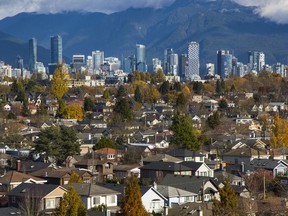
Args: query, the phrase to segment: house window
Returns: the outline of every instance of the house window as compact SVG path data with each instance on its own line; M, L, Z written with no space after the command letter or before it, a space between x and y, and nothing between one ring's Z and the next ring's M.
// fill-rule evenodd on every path
M115 204L116 202L115 196L114 195L112 196L107 196L107 205L111 204Z
M95 206L100 205L100 199L101 201L100 197L93 197L93 205L97 205Z
M55 199L46 199L45 202L46 209L54 209L55 207Z

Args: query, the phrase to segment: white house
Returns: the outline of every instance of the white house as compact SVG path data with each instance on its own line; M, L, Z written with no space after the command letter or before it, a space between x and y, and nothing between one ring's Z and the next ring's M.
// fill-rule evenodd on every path
M179 188L173 187L172 186L160 185L154 184L154 188L160 192L161 194L167 198L168 202L167 204L169 208L180 205L190 202L196 202L198 194L192 192L186 191L188 190L183 190Z
M73 183L65 186L67 188L73 186L78 194L81 196L82 201L84 204L87 210L102 204L106 205L108 209L112 207L117 207L117 195L121 193L114 190L104 187L97 185L86 183Z
M207 165L203 162L186 161L182 162L181 165L183 165L192 169L192 175L197 176L210 177L214 177L214 170L212 169Z
M159 213L162 212L167 201L167 199L153 187L142 187L140 188L142 196L141 198L142 202L142 203L145 209L150 213L155 212L155 213Z

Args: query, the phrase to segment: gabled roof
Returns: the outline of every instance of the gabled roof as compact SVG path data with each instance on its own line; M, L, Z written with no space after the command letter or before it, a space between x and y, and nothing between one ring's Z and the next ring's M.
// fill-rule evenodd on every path
M244 164L245 170L250 170L250 171L263 169L268 170L272 170L281 163L282 163L286 166L288 166L288 161L283 160L265 159L254 159L248 164Z
M194 171L198 170L200 167L201 166L204 164L207 166L205 163L190 161L185 161L181 163L183 165L190 168Z
M266 155L266 152L264 151L256 150L252 148L240 148L238 149L234 149L226 153L223 153L223 156L234 156L249 157L257 155Z
M157 191L158 191L164 196L167 198L179 197L196 196L198 195L195 193L184 190L183 190L179 188L174 187L165 185L157 185Z
M112 154L116 154L119 152L115 149L111 148L103 148L96 150L95 153L98 154L105 155Z
M62 178L67 175L71 176L70 175L69 172L64 170L57 169L52 167L47 167L49 168L45 168L31 173L31 175L45 178Z
M177 163L182 162L182 160L167 154L158 154L154 155L147 157L142 160L145 162L153 162L158 161L173 162Z
M46 180L30 175L22 173L15 171L8 171L4 176L0 178L0 183L2 184L6 184L21 183L26 181L30 179L33 181L43 183L47 182Z
M191 171L191 168L188 167L178 163L170 162L156 161L158 162L153 162L146 165L140 168L142 170L154 170L171 171Z
M24 161L26 162L21 162L21 166L20 171L23 172L32 172L42 169L46 168L51 166L51 163L38 162L30 161Z
M201 188L203 187L203 184L211 180L210 179L209 177L190 176L186 175L179 175L167 174L160 183L162 185L170 186L179 188L185 190L195 193L198 193Z
M37 184L23 183L21 184L12 190L8 193L8 196L25 197L29 196L42 198L44 197L59 187L66 191L66 189L62 187L57 185L47 184Z
M185 149L171 149L173 150L169 150L165 153L175 157L190 157L201 156L203 155L197 152L195 152Z
M120 192L114 190L98 185L91 184L85 183L73 183L63 186L68 189L70 186L74 187L77 193L82 196L94 196L109 195L113 195L120 194Z

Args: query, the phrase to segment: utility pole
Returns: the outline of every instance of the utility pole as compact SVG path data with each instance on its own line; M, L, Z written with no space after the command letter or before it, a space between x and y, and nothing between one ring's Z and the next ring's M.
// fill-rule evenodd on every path
M266 181L265 176L266 178L265 174L265 170L264 172L263 181L263 198L265 201L266 195Z

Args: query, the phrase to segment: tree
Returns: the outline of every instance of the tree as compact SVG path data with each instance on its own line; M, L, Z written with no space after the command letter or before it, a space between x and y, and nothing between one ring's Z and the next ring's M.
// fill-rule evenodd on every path
M220 109L222 110L227 109L228 105L226 100L225 99L221 99L219 102L219 104L218 104Z
M122 120L125 120L130 121L132 118L132 114L129 102L128 101L125 97L121 97L121 98L117 100L114 108L114 112L118 114Z
M182 93L180 93L177 98L176 101L176 107L182 109L184 109L186 107L187 101L187 100L184 94Z
M278 114L276 114L273 120L273 124L270 135L270 143L271 147L275 148L288 147L288 126L286 120L280 118Z
M165 81L165 83L164 81L160 87L159 92L163 95L168 94L170 89L170 85L169 81Z
M72 156L80 153L80 145L74 129L69 127L63 126L52 126L54 127L50 127L43 130L39 133L39 139L36 141L35 146L35 152L37 153L44 154L47 161L49 157L52 157L60 164L66 160L68 156Z
M151 94L151 98L153 103L155 104L160 97L160 94L156 87L157 86L152 85L150 88Z
M77 172L73 171L72 172L69 180L69 184L72 183L83 183L83 181Z
M84 115L83 110L80 104L72 103L74 104L69 104L66 108L63 114L63 117L67 119L73 119L82 120Z
M122 98L127 96L127 93L125 88L122 84L121 86L119 86L116 96L117 99Z
M91 97L85 97L84 102L84 109L85 113L87 111L93 111L93 110L95 106L94 102L92 101Z
M51 84L51 90L54 95L57 99L58 100L62 99L63 95L66 93L68 89L67 84L67 76L68 74L64 66L65 65L58 65L53 75L52 81Z
M175 145L180 148L187 149L194 151L200 150L199 149L201 144L200 143L197 136L196 135L196 131L194 127L193 129L191 118L183 114L177 113L176 113L172 119L172 124L170 128L173 132L173 134L171 143Z
M111 148L116 149L116 146L114 142L112 142L114 141L110 139L105 137L101 137L101 139L93 146L93 150L95 150L103 148Z
M149 214L144 208L142 204L141 198L140 187L138 183L138 180L136 176L133 175L127 180L126 185L126 186L123 197L121 209L122 209L122 213L126 216L148 216Z
M218 112L218 111L214 113L212 114L214 115L209 116L207 119L207 124L211 129L215 129L219 124L220 126L220 116Z
M80 195L76 193L75 189L73 187L69 187L67 192L64 196L60 203L60 205L52 215L55 216L87 216L87 212L85 207L81 199Z
M109 100L111 96L110 97L110 93L109 90L105 89L103 93L103 98L107 100Z
M140 88L137 84L137 86L134 93L134 100L137 102L142 103L143 102L143 98L142 94L140 90Z
M213 206L212 213L213 211L213 216L236 216L240 215L236 212L238 205L238 199L237 195L233 189L232 188L228 180L226 179L224 182L224 187L219 190L220 197L220 201L215 199L213 201Z

